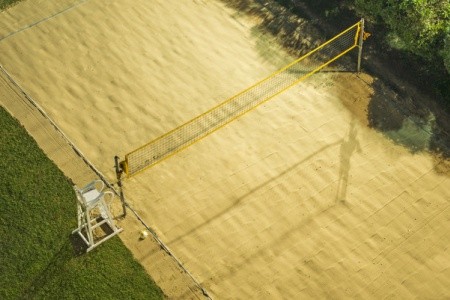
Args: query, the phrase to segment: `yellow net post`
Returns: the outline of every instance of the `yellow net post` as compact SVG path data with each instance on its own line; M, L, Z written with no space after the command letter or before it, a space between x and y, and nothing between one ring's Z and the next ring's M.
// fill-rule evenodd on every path
M362 18L360 22L359 38L358 49L359 47L358 55L357 72L360 73L361 69L362 50L363 46L364 36L365 36L364 31L364 18Z

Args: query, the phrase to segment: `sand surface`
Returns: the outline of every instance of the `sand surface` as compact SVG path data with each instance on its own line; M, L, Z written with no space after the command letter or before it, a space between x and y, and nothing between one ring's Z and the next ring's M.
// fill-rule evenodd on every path
M125 194L131 205L157 233L189 271L213 298L299 299L304 298L392 298L450 298L450 256L448 252L450 223L450 172L440 160L425 153L413 153L387 139L367 126L367 107L373 92L371 86L373 79L367 74L327 73L317 75L267 103L186 150L125 182ZM132 5L124 1L63 1L65 8L48 7L47 19L40 23L34 6L28 1L0 15L0 63L29 95L36 100L82 152L113 182L115 177L113 170L114 154L123 157L126 153L192 118L281 67L278 63L288 60L282 51L261 47L262 36L255 36L248 22L237 19L219 3L208 1L134 1ZM143 245L129 237L123 239L143 264L152 264ZM58 9L64 12L49 18ZM9 25L11 20L17 20L15 27Z

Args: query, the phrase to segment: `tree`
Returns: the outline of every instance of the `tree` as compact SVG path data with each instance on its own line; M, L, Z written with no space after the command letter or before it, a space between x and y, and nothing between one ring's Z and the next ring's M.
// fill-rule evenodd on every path
M442 56L444 60L444 64L450 75L450 26L448 26L444 43L444 47L441 56L442 54Z
M362 11L370 16L375 20L380 21L387 25L391 32L391 37L394 36L396 41L396 46L404 49L429 60L443 59L449 73L450 73L449 35L450 21L450 4L449 0L355 0L355 5L358 10Z

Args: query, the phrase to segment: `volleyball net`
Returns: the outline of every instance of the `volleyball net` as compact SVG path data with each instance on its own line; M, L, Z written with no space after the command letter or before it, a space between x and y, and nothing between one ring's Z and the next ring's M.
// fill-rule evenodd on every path
M191 145L267 101L280 94L319 71L357 47L361 48L365 21L361 20L318 47L260 81L182 125L128 153L120 165L127 176L132 176L157 164ZM359 56L358 61L358 69L360 60Z

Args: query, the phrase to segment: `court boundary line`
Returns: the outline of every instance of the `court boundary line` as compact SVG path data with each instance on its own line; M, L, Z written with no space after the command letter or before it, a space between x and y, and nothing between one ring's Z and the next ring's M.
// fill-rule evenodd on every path
M34 22L23 27L17 30L7 34L6 36L0 38L0 42L6 39L24 31L54 18L71 10L74 9L79 6L86 3L86 2L90 0L81 0L83 1L74 4L54 14Z

